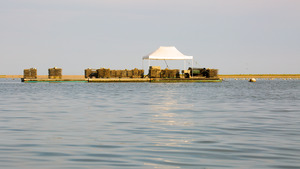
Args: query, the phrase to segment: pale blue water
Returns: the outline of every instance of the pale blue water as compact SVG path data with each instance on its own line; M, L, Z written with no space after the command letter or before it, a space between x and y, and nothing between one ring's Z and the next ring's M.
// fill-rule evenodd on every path
M250 83L246 81L229 81L221 83L172 83L164 84L142 83L22 83L17 80L0 79L0 168L148 168L294 168L300 168L300 80L279 80L269 81L259 80L255 83Z

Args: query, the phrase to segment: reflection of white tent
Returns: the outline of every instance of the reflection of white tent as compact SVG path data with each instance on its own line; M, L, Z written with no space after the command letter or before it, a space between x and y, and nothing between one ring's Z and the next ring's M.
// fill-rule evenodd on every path
M179 51L173 46L169 47L162 47L162 46L157 49L157 50L152 53L148 55L143 57L143 60L149 60L149 67L150 65L150 60L193 60L193 56L187 56L183 54ZM185 62L184 63L185 65ZM184 67L185 69L185 66Z

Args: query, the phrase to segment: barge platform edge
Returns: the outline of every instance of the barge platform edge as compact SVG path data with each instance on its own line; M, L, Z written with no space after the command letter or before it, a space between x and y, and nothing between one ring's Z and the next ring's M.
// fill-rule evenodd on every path
M143 82L158 83L188 83L207 82L222 82L222 79L220 78L97 78L77 79L27 79L21 78L21 81L24 82L28 83L47 82L52 82L56 83L65 82L77 82L100 83L139 83Z

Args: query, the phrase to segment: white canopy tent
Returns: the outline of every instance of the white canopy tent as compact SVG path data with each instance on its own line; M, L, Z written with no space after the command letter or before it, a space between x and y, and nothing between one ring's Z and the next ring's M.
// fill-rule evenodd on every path
M185 60L192 60L192 66L193 64L193 56L187 56L183 54L174 47L175 46L165 47L162 46L157 49L157 50L152 53L148 55L143 57L143 60L149 60L149 68L150 66L150 60L184 60L184 69L186 69L186 65Z

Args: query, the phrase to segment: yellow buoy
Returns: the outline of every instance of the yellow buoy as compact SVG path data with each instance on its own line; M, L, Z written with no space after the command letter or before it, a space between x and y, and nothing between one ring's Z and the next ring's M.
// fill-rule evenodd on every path
M256 82L256 79L254 78L252 78L248 81L251 82Z

